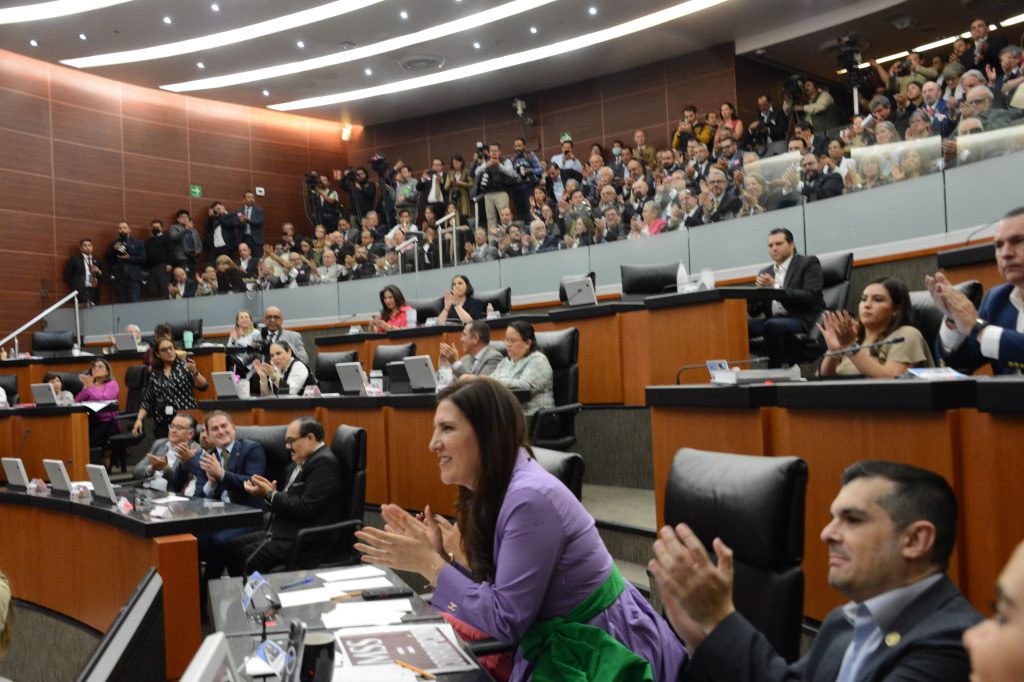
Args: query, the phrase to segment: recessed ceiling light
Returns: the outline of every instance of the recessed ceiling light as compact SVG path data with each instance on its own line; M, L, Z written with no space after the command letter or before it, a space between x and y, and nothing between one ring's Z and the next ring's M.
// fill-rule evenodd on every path
M144 48L81 58L62 60L61 63L78 68L89 68L172 57L236 44L316 23L377 4L384 0L335 0L324 5L267 20L262 22L196 38Z
M79 37L79 39L83 41L87 40L87 38L86 34L82 33L80 33L78 37Z
M480 49L481 46L479 42L475 42L474 41L473 46L475 49Z
M407 11L404 10L400 12L400 18L404 20L408 19L408 15Z
M305 47L304 41L300 40L296 42L296 44L299 49L304 49Z
M372 69L368 68L367 67L364 71L365 75L367 76L371 76L372 74Z
M168 25L172 24L172 19L170 16L166 16L164 17L163 18L163 23Z
M426 75L366 88L270 105L270 108L281 111L292 111L366 99L433 86L493 72L557 56L621 38L650 29L721 4L729 0L689 0L620 24L562 41L512 54Z
M159 86L163 89L175 92L184 92L232 86L321 69L370 58L377 55L442 38L505 19L551 3L556 0L513 0L502 5L438 25L369 45L356 47L352 44L342 43L340 51L329 55L230 74Z
M1001 26L1006 27L1018 24L1024 22L1024 13L1016 16L1009 18L1000 22Z
M52 0L48 2L42 2L0 9L0 24L7 24L63 17L130 2L133 0Z
M597 13L597 8L595 7L590 7L588 11L590 15L596 15Z
M210 7L212 12L219 12L220 8L219 4L213 3Z
M270 94L269 90L265 89L262 91L263 96L268 97L270 96Z
M205 69L205 67L204 63L200 61L196 65L198 69Z
M535 34L538 32L536 27L535 26L531 26L529 30L531 34Z
M39 46L37 40L33 39L29 41L30 46L35 47Z

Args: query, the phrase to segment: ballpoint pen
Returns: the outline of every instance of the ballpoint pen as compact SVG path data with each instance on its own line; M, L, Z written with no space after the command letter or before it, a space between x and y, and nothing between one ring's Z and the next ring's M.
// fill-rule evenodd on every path
M279 591L284 591L295 588L300 587L311 584L313 580L313 576L308 576L301 580L291 583L285 585L280 588L279 587Z

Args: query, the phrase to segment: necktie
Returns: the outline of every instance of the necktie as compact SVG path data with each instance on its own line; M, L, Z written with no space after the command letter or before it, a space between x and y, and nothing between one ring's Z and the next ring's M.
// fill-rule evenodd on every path
M222 465L225 471L229 470L228 469L230 453L228 449L221 449L221 455Z
M875 623L869 611L865 605L861 604L858 608L854 620L854 635L849 655L845 657L836 682L854 682L864 662L866 653L863 649L869 637L876 627Z

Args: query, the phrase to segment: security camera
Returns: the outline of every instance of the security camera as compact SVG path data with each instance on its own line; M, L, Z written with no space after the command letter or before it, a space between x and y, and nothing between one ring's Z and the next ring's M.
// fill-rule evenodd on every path
M519 98L515 98L512 103L512 106L516 113L518 117L522 118L526 112L527 106L526 102Z

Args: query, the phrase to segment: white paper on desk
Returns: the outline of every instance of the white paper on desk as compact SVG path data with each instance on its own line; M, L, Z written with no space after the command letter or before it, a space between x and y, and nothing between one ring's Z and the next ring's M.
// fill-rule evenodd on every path
M346 667L338 666L334 667L333 682L414 682L419 679L416 673L395 664L386 664L374 666L350 666Z
M258 656L248 656L245 661L245 675L252 677L263 677L276 675L275 671L268 663Z
M374 566L367 565L348 568L339 569L332 571L316 573L316 576L326 582L357 579L364 578L382 576L386 575L385 571Z
M337 597L350 592L393 587L392 583L385 577L372 577L362 579L330 582L326 583L323 588L329 591L331 597Z
M278 593L282 608L287 608L310 604L330 602L332 596L326 589L322 587L281 592Z
M76 404L87 407L92 412L97 412L108 407L117 401L110 401L84 401Z
M154 504L169 504L175 502L188 501L189 498L172 494L165 497L155 497L151 499Z
M412 606L409 599L396 599L365 602L347 602L339 603L332 611L322 614L321 618L326 629L335 629L351 627L395 624L400 622L403 615L412 611Z

